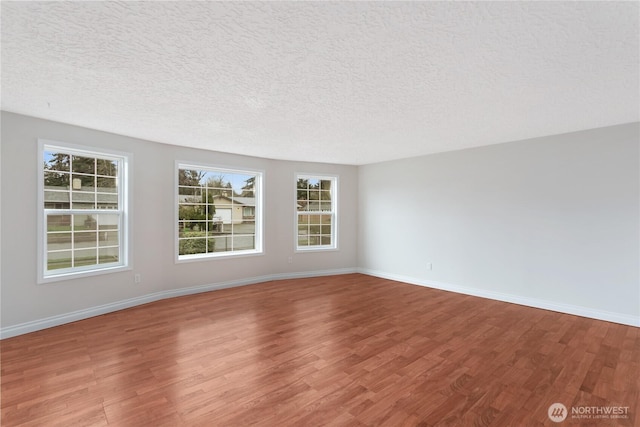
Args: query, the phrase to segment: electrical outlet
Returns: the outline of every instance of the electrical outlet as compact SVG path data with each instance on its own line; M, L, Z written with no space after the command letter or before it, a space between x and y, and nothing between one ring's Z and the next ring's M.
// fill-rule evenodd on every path
M292 264L293 261L292 256L289 256L287 261L288 261L289 264Z
M134 283L138 284L142 282L141 274L135 274L134 277Z
M432 270L432 263L430 262L425 264L427 265L426 266L427 270Z

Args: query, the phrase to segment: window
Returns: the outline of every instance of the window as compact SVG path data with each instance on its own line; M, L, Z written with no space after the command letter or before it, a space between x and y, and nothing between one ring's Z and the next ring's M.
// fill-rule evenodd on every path
M262 173L254 171L242 171L184 164L177 164L177 248L178 260L200 259L210 257L244 254L262 253L261 212L261 193Z
M48 141L40 140L40 178L39 205L41 209L39 244L42 256L39 262L40 280L67 278L72 275L111 271L115 268L127 267L127 170L130 155L121 153L105 152Z
M337 177L331 177L304 175L298 175L296 188L297 196L296 200L297 214L297 228L296 245L298 250L337 249L337 228L336 211Z

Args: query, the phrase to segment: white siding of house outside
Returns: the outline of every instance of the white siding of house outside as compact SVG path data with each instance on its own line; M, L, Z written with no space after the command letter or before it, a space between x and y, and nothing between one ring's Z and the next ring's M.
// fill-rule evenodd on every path
M219 217L222 220L223 224L231 224L232 220L232 210L230 209L216 208L216 210L215 217Z

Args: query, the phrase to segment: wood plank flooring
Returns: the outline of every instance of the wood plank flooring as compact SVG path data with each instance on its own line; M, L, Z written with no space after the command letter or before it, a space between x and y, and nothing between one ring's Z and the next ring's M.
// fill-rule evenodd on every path
M419 287L358 274L271 282L161 301L1 341L1 426L489 426L640 426L640 329L616 324ZM625 419L578 419L571 416L572 407L609 407L627 407ZM563 423L553 423L546 414L550 404L562 402L570 413Z

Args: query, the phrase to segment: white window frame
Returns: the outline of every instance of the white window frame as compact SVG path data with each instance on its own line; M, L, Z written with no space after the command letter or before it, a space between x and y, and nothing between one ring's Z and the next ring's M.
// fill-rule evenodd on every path
M338 250L338 240L339 230L338 217L339 175L334 175L307 173L296 173L294 181L294 208L295 212L294 231L294 242L295 252L304 252L327 251ZM299 219L299 214L303 212L297 210L298 199L297 194L297 183L299 179L307 179L328 180L332 181L331 190L331 196L332 208L330 212L324 211L314 211L304 212L305 215L318 214L325 215L329 214L332 216L331 245L310 245L300 246L298 241Z
M37 197L38 209L37 240L38 258L37 256L38 283L42 284L71 279L131 270L130 254L132 253L131 228L131 169L134 156L130 153L45 139L38 139L38 188ZM94 157L118 161L118 170L116 178L118 183L118 210L92 209L58 209L45 209L44 188L44 151L56 151L72 155ZM118 263L98 264L47 271L47 214L56 211L66 214L94 214L117 213L119 217L118 225L119 233Z
M224 258L262 255L264 254L263 205L264 177L266 173L262 170L245 168L237 168L185 161L176 161L174 171L174 233L175 239L174 244L175 262L178 263L201 261ZM254 220L255 228L255 245L254 249L244 250L237 250L194 254L180 255L179 250L179 169L191 169L208 171L216 173L220 173L252 175L256 177L254 185L255 199L255 216Z

